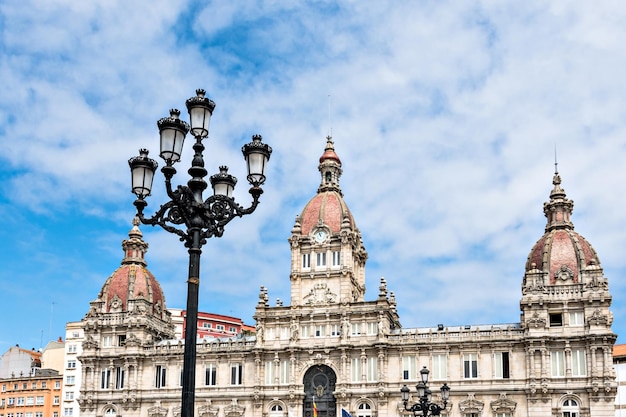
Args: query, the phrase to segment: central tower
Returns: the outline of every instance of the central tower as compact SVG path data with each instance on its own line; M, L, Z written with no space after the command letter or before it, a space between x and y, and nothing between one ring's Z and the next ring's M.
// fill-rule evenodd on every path
M316 195L306 204L300 216L297 216L289 241L291 245L291 306L360 302L364 300L365 288L365 274L364 270L367 257L361 235L345 202L339 184L339 179L342 173L341 161L335 152L332 138L328 136L324 152L320 158L318 168L321 175L321 182Z

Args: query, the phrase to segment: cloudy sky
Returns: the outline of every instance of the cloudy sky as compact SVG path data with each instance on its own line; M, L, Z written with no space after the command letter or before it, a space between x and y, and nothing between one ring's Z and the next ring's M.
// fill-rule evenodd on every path
M277 297L289 304L289 235L295 218L320 184L317 164L330 131L345 171L340 183L369 253L366 276L366 300L375 300L380 276L396 294L403 327L519 322L522 276L527 255L544 230L543 202L549 199L556 152L564 189L575 202L573 223L597 250L613 295L614 329L625 344L626 216L624 190L626 179L626 47L626 9L620 1L424 1L402 2L356 1L223 1L7 0L0 3L0 246L0 352L15 344L35 349L64 334L65 322L81 320L107 278L119 265L134 211L127 160L143 146L158 160L158 121L202 87L216 103L205 158L210 175L224 163L240 181L234 195L243 206L249 202L240 147L257 132L274 148L261 204L254 214L231 222L223 238L209 240L202 255L200 310L238 316L251 325L260 285L267 286L272 306ZM176 237L156 228L141 226L149 248L148 265L164 287L168 307L185 308L187 253ZM161 173L157 174L147 214L165 202ZM191 148L187 147L175 181L186 184Z

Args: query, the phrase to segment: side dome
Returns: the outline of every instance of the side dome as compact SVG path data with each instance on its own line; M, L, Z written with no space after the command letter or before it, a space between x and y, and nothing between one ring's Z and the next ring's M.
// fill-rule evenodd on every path
M100 310L99 313L125 313L129 312L152 316L163 320L167 319L165 299L161 286L151 272L147 269L144 257L148 247L147 243L143 241L141 232L138 227L139 222L136 217L133 221L133 226L129 233L129 239L122 242L124 253L122 264L105 282L98 296Z
M590 268L599 270L600 264L596 251L586 239L574 230L574 226L570 219L573 208L573 201L567 199L565 192L561 187L561 179L557 171L552 179L554 187L550 195L550 201L544 204L544 213L547 219L547 223L544 235L536 243L531 250L526 263L526 271L544 272L549 278L547 282L551 285L568 282L573 283L580 283L582 279L582 273Z
M343 198L343 194L339 185L339 179L342 173L342 167L340 159L335 152L332 138L328 135L326 145L324 152L320 158L320 163L318 167L321 175L321 182L316 195L307 203L298 219L302 235L308 235L317 227L324 226L328 228L332 234L339 233L342 229L357 230L353 217L348 207Z

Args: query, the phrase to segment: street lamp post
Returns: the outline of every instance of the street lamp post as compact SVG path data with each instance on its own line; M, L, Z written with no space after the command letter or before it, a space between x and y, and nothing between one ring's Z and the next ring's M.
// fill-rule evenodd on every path
M416 386L418 397L418 402L410 406L408 404L410 391L406 384L401 388L402 400L406 411L413 412L414 416L428 417L429 416L439 416L443 410L445 410L449 397L450 389L445 382L440 389L443 403L443 407L437 404L431 403L432 393L427 385L428 382L429 370L424 366L420 372L421 380Z
M200 261L202 247L208 238L222 236L226 225L234 218L252 213L259 204L259 198L263 191L261 187L265 180L265 168L272 151L271 147L263 143L261 135L254 135L251 142L242 147L248 170L247 179L251 186L249 192L254 198L249 208L242 208L231 195L237 180L229 174L227 166L221 166L218 173L209 177L214 193L205 200L202 194L207 187L203 155L204 148L203 139L208 137L210 119L216 104L205 96L205 90L198 89L195 96L187 100L186 105L190 118L189 124L179 118L181 112L173 108L168 116L157 121L160 134L160 155L166 163L161 170L165 178L165 187L170 200L161 206L151 218L144 217L143 211L147 204L145 198L150 195L157 162L149 158L147 149L140 149L140 155L129 160L132 179L132 192L138 197L134 202L139 220L145 224L158 225L167 231L176 234L188 249L189 256L187 308L183 369L183 385L181 413L182 417L194 417L196 347ZM195 138L193 159L188 172L191 177L186 185L172 188L171 179L177 173L174 164L180 160L185 136L189 131Z

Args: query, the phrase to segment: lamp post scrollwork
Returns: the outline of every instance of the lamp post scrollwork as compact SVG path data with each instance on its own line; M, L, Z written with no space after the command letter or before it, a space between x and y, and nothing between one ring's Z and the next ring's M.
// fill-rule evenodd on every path
M158 225L168 232L176 234L188 249L189 257L187 307L183 369L183 383L181 417L192 417L194 413L195 389L195 369L200 261L201 250L208 238L223 236L225 225L235 218L250 214L257 208L265 179L265 169L272 151L271 147L263 143L261 135L252 135L252 141L241 148L247 164L247 180L251 186L249 190L253 200L248 208L244 208L237 203L232 195L237 179L229 174L226 166L219 167L219 172L209 178L214 193L205 199L202 194L208 185L204 178L207 174L204 164L204 139L208 137L210 120L216 104L205 96L205 90L198 89L195 96L186 101L190 123L180 120L180 110L170 109L170 116L160 119L157 123L160 134L160 156L166 163L161 169L165 179L165 187L169 200L158 209L152 217L145 217L143 211L147 205L146 198L150 195L155 172L158 166L157 162L148 157L148 149L141 149L139 156L129 159L132 181L132 191L138 198L133 202L137 210L137 217L142 223L154 226ZM173 187L171 181L176 172L174 164L180 161L185 137L190 132L196 141L193 145L194 155L188 172L191 177L185 186Z
M411 405L408 404L410 393L409 389L406 384L401 388L401 392L404 409L411 412L416 416L424 417L433 416L439 416L446 407L450 392L450 389L446 383L440 388L443 405L436 404L431 402L432 397L432 393L427 384L428 382L429 370L424 366L420 372L421 380L416 386L418 398L418 402Z

